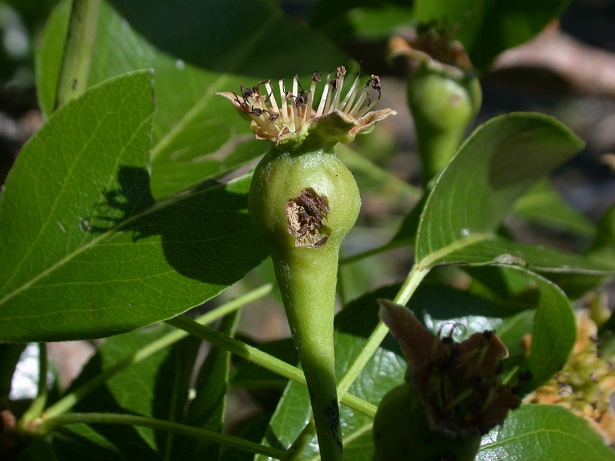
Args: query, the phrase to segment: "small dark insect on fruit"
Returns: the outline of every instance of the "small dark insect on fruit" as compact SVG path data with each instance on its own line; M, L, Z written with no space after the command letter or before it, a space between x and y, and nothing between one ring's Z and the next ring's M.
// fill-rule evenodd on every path
M241 105L242 109L245 113L259 117L264 114L267 114L269 121L275 121L279 116L279 114L271 112L265 109L257 108L259 107L249 106L248 104L242 103Z
M299 201L310 215L322 219L328 211L329 213L328 202L326 197L319 196L314 190L310 188L305 188L302 192L300 196L298 197Z

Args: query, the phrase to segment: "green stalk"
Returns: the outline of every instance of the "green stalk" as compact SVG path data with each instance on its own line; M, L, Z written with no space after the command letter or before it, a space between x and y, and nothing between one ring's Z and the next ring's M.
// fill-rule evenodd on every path
M335 290L326 289L336 278L336 271L338 259L337 252L314 252L305 254L289 254L283 258L273 257L276 277L281 288L289 324L307 383L321 452L322 459L341 459L341 433L336 385L333 325L334 317Z
M275 459L282 459L285 453L284 451L248 441L243 439L208 430L169 421L146 417L133 415L106 413L74 413L48 418L37 427L39 434L44 435L61 426L73 424L116 424L145 427L198 438L229 447L271 457Z
M60 107L70 100L81 95L86 91L93 54L101 0L73 0L70 21L63 59L56 95L56 107Z
M183 316L179 316L166 322L210 343L252 362L270 371L300 384L306 385L306 378L301 370L254 347L248 345L234 338L228 336L218 331L198 323ZM376 407L372 404L361 399L353 395L347 394L341 399L341 402L356 411L369 417L373 418L376 412Z
M368 339L362 350L342 377L338 384L338 393L342 398L361 372L365 367L384 339L389 331L388 327L381 321L380 321ZM409 274L404 283L395 297L394 302L402 305L406 305L430 269L415 264Z

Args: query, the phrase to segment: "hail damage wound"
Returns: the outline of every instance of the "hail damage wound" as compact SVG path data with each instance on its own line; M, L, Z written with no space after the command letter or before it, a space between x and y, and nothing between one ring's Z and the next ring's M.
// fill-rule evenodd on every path
M295 246L299 248L318 248L325 244L330 234L330 230L326 225L326 218L329 211L328 200L326 196L320 196L311 188L306 188L301 191L299 196L288 201L286 205L286 212L288 229L289 233L295 237Z

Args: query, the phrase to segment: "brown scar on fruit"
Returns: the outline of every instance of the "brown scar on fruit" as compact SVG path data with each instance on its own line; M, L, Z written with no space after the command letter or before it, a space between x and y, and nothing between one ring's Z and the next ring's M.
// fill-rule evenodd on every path
M287 224L289 233L295 237L295 246L303 248L318 248L325 244L330 234L330 230L326 225L326 218L329 212L328 200L326 196L317 194L312 188L306 188L301 191L299 196L288 201L286 207Z

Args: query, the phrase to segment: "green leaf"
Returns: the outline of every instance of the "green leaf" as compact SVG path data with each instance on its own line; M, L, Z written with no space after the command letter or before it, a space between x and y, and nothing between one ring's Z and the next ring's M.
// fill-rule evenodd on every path
M372 41L388 39L393 34L397 32L400 28L405 27L414 22L414 15L411 9L407 3L397 1L387 5L378 5L370 2L368 8L355 8L348 12L348 21L354 32L355 37L367 39Z
M13 326L0 332L0 341L64 340L107 336L168 319L216 295L243 276L266 256L263 244L251 230L247 210L248 177L222 186L213 184L164 202L155 203L150 193L148 171L151 119L154 108L150 73L142 71L108 81L59 109L24 148L8 178L0 202L0 253L3 263L0 268L0 283L3 296L0 300L0 320Z
M568 232L587 238L592 237L595 233L595 225L587 218L567 203L548 181L544 180L538 182L532 187L514 204L514 214L523 219L533 223Z
M265 1L243 0L234 1L232 7L212 0L199 2L184 0L172 3L162 0L111 2L120 14L104 3L101 8L94 59L90 76L90 85L134 69L153 68L155 73L158 110L154 119L153 139L152 192L155 197L165 197L194 186L209 178L218 177L263 154L269 143L255 140L249 129L249 123L239 116L228 101L214 95L218 91L239 91L241 85L252 86L263 79L309 75L316 69L327 71L348 62L348 58L330 42L293 21ZM39 54L39 73L58 67L62 49L47 50L45 55ZM54 17L47 28L59 29L52 23L63 19ZM38 91L49 91L54 86L48 83ZM50 98L46 93L40 99Z
M79 412L103 412L126 413L174 421L181 421L187 398L190 378L200 341L193 338L188 338L173 346L153 355L146 360L127 368L81 400L73 409ZM148 428L110 425L91 425L79 424L70 426L53 434L53 448L59 460L66 461L81 459L166 459L165 452L172 449L173 434L157 433ZM67 393L93 378L126 356L136 351L169 332L169 327L161 325L154 328L136 331L108 339L86 365L74 384L68 389Z
M514 269L524 272L533 278L539 293L538 303L533 323L531 349L530 354L522 368L532 371L532 378L526 382L522 383L521 392L529 392L547 381L564 366L576 340L576 321L570 301L559 287L551 282L537 275L519 268Z
M336 22L343 18L346 14L354 9L364 7L372 3L368 0L341 0L334 3L330 3L325 0L316 0L313 4L310 16L310 25L316 28L320 28Z
M527 41L544 29L546 25L560 16L569 4L569 0L520 0L512 2L504 2L496 0L416 0L415 5L417 19L422 22L438 21L456 32L456 38L462 42L468 52L473 65L480 69L484 68L501 52Z
M599 434L584 420L561 407L549 405L523 405L518 409L513 411L505 421L502 427L497 427L483 438L481 448L475 461L506 460L520 460L595 461L604 461L615 460L615 451L607 445Z
M334 3L321 0L314 3L309 21L312 26L325 33L340 43L349 40L355 42L359 39L366 39L371 41L387 39L401 27L406 26L413 22L414 17L411 5L406 0L389 0L377 2L372 2L365 0L338 1Z
M495 118L477 128L438 177L422 211L416 241L416 258L420 266L427 267L442 264L507 264L532 267L541 271L594 273L598 275L608 272L611 268L591 262L585 258L558 250L508 241L496 236L496 231L503 218L510 212L515 201L534 183L573 155L583 146L583 142L559 122L548 116L532 113L515 113Z

